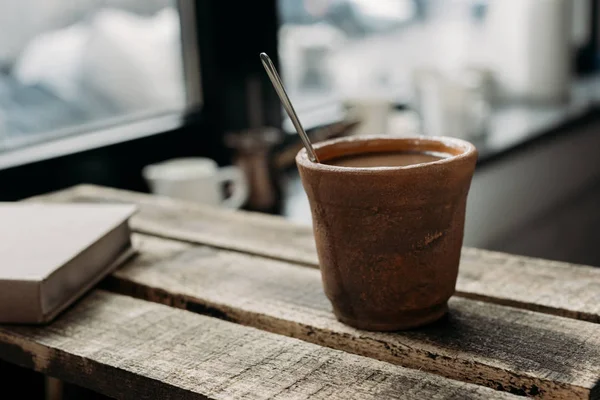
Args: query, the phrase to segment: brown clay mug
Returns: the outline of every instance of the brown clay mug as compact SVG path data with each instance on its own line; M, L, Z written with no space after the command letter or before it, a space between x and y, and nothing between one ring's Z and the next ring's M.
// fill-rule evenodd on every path
M319 143L314 146L321 163L309 161L305 150L299 151L296 161L311 208L314 232L325 293L332 303L334 312L339 320L356 328L379 331L389 331L413 328L435 321L447 312L447 301L454 293L463 238L466 202L477 158L475 146L465 141L447 137L362 137L336 139ZM404 166L359 167L331 165L330 161L344 157L368 154L397 153L446 154L445 158Z

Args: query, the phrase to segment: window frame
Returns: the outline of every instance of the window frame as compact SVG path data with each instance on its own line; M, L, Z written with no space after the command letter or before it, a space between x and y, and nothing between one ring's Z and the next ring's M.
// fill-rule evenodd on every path
M262 0L258 2L241 2L234 9L231 3L211 0L177 0L182 22L182 50L187 103L187 107L183 110L131 121L116 121L110 126L92 126L90 130L0 153L0 200L14 200L82 183L94 183L131 190L150 191L141 174L141 168L145 165L174 157L201 156L213 158L221 165L231 163L231 152L224 144L225 135L229 132L255 128L261 125L279 128L281 124L281 113L278 100L262 67L258 56L261 51L267 51L278 65L277 42L278 21L275 0Z

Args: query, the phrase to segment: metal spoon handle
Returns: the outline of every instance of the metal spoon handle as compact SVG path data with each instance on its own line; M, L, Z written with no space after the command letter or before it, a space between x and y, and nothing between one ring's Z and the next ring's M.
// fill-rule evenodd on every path
M268 55L264 52L259 55L263 65L284 107L301 139L308 154L309 159L313 162L319 162L318 158L314 150L306 132L302 126L295 110L287 94L280 77L274 65Z

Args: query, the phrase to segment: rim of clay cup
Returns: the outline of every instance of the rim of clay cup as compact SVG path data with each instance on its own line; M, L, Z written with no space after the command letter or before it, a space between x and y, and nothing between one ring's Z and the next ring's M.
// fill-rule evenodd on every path
M425 168L435 165L442 165L452 163L472 157L477 157L477 149L472 143L458 138L442 136L405 136L397 137L386 135L364 135L366 136L346 137L327 140L312 144L318 158L325 148L345 144L349 144L367 142L375 140L379 142L383 141L412 143L415 148L429 144L441 144L448 150L448 154L452 151L458 153L438 160L401 166L356 167L330 165L322 162L332 159L345 156L342 154L322 160L318 163L310 161L305 148L301 149L296 156L296 162L306 168L316 170L336 172L351 172L370 174L384 171L405 170L412 170ZM351 152L346 155L373 154L378 152L361 151L354 153ZM392 152L395 150L390 150L386 152Z

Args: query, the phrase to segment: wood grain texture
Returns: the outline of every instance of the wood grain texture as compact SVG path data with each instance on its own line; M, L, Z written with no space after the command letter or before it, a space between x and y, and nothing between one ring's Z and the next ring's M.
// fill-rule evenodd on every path
M294 225L281 218L259 214L223 211L189 203L142 194L88 185L83 186L31 199L38 201L107 201L134 202L141 206L140 213L133 218L132 226L135 230L149 234L284 260L314 267L318 266L311 228ZM511 255L468 248L464 248L457 285L457 295L546 313L600 323L600 268L596 268Z
M123 296L95 291L48 327L0 326L0 358L67 380L119 399L379 399L384 398L419 399L509 399L507 394L366 358L172 308Z
M160 240L136 234L135 243L144 249L138 259L115 273L109 283L110 289L153 301L160 302L330 347L461 380L515 393L542 397L546 399L591 398L597 394L600 375L600 325L462 298L453 298L450 303L451 312L447 318L426 328L395 334L378 333L355 330L338 322L330 310L330 304L323 293L319 271L284 262L202 246L190 246L182 251L178 242L165 241L155 253L151 243ZM177 249L177 254L164 250L170 246Z
M457 289L460 296L503 304L566 317L600 323L600 268L565 263L468 248L463 248Z
M67 190L30 198L26 201L83 202L98 202L135 203L139 205L139 211L131 220L131 227L138 232L195 243L201 243L215 247L233 250L311 265L317 265L316 249L311 231L304 226L290 224L285 218L265 214L216 208L190 202L163 197L90 185L81 185Z

